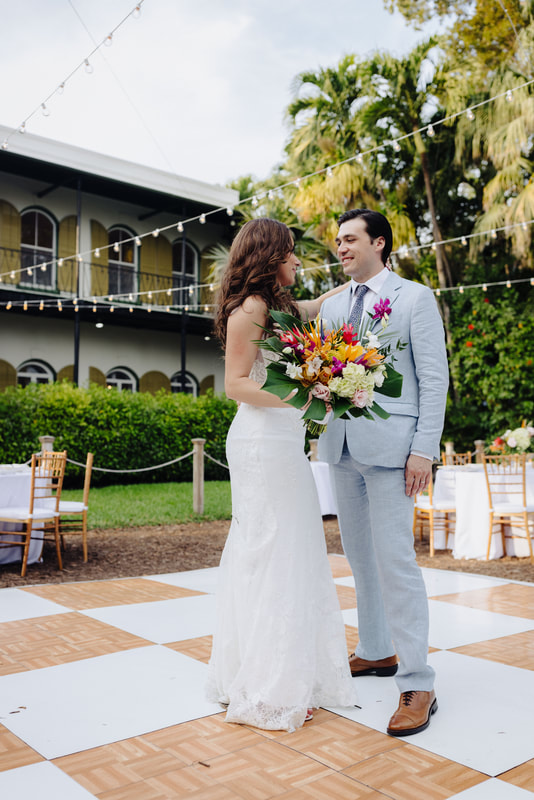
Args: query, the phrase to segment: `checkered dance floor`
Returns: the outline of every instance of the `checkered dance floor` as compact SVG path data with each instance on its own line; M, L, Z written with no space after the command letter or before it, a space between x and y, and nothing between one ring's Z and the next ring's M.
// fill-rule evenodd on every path
M439 709L426 732L401 740L383 733L399 699L394 679L369 676L356 679L362 709L320 709L303 729L291 734L226 724L221 709L205 701L203 689L213 630L217 568L128 579L0 589L0 798L23 800L166 800L173 797L200 800L334 799L339 800L444 800L534 800L534 585L447 571L424 569L430 607L430 661L436 670ZM357 612L353 584L345 558L329 556L346 624L348 648L352 650L357 640Z

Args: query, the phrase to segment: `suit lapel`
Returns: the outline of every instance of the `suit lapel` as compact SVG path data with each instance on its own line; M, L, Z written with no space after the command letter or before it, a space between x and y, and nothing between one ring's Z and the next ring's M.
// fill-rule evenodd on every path
M399 276L395 272L390 272L383 285L377 301L389 299L393 311L394 305L398 301L402 285L402 282ZM371 322L370 329L371 333L382 324L380 319L377 319Z

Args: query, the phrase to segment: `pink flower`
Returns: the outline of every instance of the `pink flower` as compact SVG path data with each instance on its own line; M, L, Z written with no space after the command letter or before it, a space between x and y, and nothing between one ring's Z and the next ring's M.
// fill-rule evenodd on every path
M369 398L369 393L365 390L361 389L356 391L351 399L352 404L358 408L363 408L367 405Z
M326 402L330 400L331 394L330 389L326 386L320 383L315 383L311 389L312 395L318 399Z
M392 311L391 304L389 298L381 299L373 306L374 314L372 320L388 318Z

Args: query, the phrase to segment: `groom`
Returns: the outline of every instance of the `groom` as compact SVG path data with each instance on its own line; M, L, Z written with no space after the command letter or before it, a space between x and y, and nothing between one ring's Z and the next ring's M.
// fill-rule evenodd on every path
M391 306L389 330L408 346L398 352L394 368L404 376L401 398L376 397L378 402L391 416L386 420L357 418L332 421L318 441L318 458L329 463L337 497L339 522L344 550L354 575L357 598L359 644L349 659L352 675L395 676L400 693L400 703L386 730L392 736L407 736L426 729L438 705L433 687L435 671L427 664L428 642L428 604L422 574L415 560L412 529L414 495L421 492L430 480L433 458L438 457L448 384L448 372L443 326L431 289L398 276L385 266L392 247L392 227L381 213L357 208L341 215L336 243L344 272L352 278L351 288L324 301L320 315L331 328L347 320L357 324L381 300L389 299Z

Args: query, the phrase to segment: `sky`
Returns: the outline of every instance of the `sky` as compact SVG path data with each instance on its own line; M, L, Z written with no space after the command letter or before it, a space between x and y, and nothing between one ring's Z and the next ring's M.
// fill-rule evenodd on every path
M27 132L221 186L245 174L263 180L282 159L288 132L285 110L293 97L293 79L301 72L336 65L345 54L354 53L360 58L382 49L400 57L439 26L432 22L421 32L408 27L401 15L386 13L380 0L339 0L331 5L323 0L144 0L138 18L129 17L114 34L111 46L102 47L90 58L91 74L82 68L69 78L61 95L56 89L134 8L137 0L16 0L2 16L0 39L0 125L16 128L37 109L26 125ZM42 113L41 104L52 94L46 104L47 116Z

